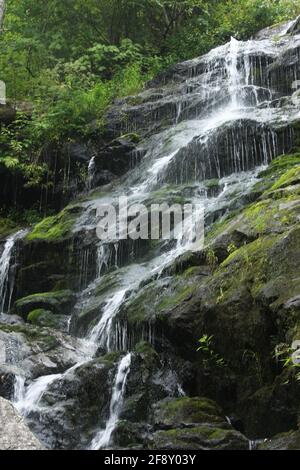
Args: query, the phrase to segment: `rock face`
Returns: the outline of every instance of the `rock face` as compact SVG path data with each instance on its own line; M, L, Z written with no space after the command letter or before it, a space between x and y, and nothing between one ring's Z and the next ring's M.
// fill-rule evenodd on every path
M43 450L44 448L25 423L24 419L18 413L10 402L0 397L0 419L1 423L0 436L0 450Z
M106 137L110 140L92 151L81 145L69 148L73 159L87 162L86 151L93 160L90 166L90 195L71 203L58 215L45 219L11 246L3 243L0 250L4 274L0 286L13 316L8 320L7 311L0 321L0 340L3 346L0 373L0 395L13 400L47 448L68 449L85 449L97 444L103 448L171 449L248 449L248 440L271 439L262 445L286 448L297 446L300 405L299 374L290 357L293 342L300 339L300 283L299 278L300 248L300 152L299 93L292 82L299 77L299 33L296 21L279 28L266 30L249 42L232 41L202 57L176 65L156 78L141 95L120 100L108 111ZM99 205L116 204L120 195L126 195L131 203L181 205L197 201L205 205L205 244L196 248L186 237L175 240L118 240L113 236L105 241L98 239Z

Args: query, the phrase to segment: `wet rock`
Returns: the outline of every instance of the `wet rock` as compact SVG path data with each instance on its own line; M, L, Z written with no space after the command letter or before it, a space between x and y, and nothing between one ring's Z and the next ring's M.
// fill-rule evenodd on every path
M16 315L2 314L4 313L0 314L0 324L14 325L19 324L24 324L24 319L20 316Z
M9 402L0 397L0 419L1 423L0 434L0 449L3 450L44 450L43 446L30 430L23 419L18 413L10 402Z
M281 450L279 451L288 450L300 450L300 431L292 431L287 433L282 433L271 438L258 445L258 450Z
M127 135L116 139L106 146L101 149L97 154L95 158L95 168L91 183L92 187L96 187L110 183L113 179L126 173L129 169L133 167L133 161L132 154L136 147L138 137L132 134Z
M218 423L224 423L224 417L220 408L216 403L209 399L197 397L192 398L186 397L176 399L167 399L154 405L154 424L159 427L168 429L169 428L186 426L190 424L195 424L207 420Z
M114 361L116 356L108 357L100 358L86 363L66 373L59 379L52 383L44 393L39 409L30 413L28 419L32 429L47 446L56 449L83 449L88 447L97 431L105 427L105 423L108 418L113 376L116 365Z
M15 373L13 373L10 367L6 367L5 365L1 365L0 370L0 397L2 397L10 401L13 397L15 381Z
M0 325L0 337L2 358L1 363L5 365L7 371L15 375L25 376L29 379L34 379L43 375L53 374L63 372L84 357L84 345L78 340L53 329L46 328L42 328L26 324L27 325Z
M297 84L294 88L295 80L299 73L300 42L300 38L295 38L295 40L291 46L286 48L279 56L276 60L269 68L268 72L272 85L272 87L278 91L282 94L287 95L293 93L297 88Z
M294 35L299 33L300 31L300 15L293 23L289 29L287 34L291 34Z
M154 418L155 422L162 430L156 431L150 441L150 448L157 450L163 449L172 450L186 450L190 449L205 450L248 450L248 440L240 433L232 429L223 416L221 411L217 404L210 400L203 398L190 398L184 397L179 399L173 400L168 399L156 404L154 412Z
M68 333L69 324L70 320L70 316L66 315L61 315L53 314L53 312L42 309L36 309L29 313L28 318L27 316L27 321L34 325L42 327L46 327L56 329L63 332Z
M68 314L71 310L75 303L76 299L75 295L71 291L63 290L63 291L35 294L21 299L16 302L14 306L14 311L20 316L25 319L27 319L29 313L34 311L38 309L43 309L51 312L54 314Z

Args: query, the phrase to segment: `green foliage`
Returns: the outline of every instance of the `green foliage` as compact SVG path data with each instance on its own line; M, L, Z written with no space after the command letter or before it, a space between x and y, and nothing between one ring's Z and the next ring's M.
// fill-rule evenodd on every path
M199 340L199 346L196 352L200 352L202 356L204 361L208 366L213 367L222 367L226 366L226 363L223 357L216 353L213 347L213 338L215 337L204 334Z
M217 255L216 257L216 255L214 250L210 247L206 250L206 258L207 262L213 272L217 267L219 262Z
M295 352L295 350L285 344L281 344L275 348L274 357L282 366L282 367L293 374L297 382L300 382L300 364L294 361L293 359L293 355ZM288 379L287 383L289 383L291 379ZM299 353L298 356L296 357L299 357Z
M6 82L8 98L11 104L31 104L32 111L18 115L13 125L1 128L0 141L0 163L9 173L22 175L27 186L47 189L53 185L53 176L49 170L50 165L43 162L43 149L49 144L60 151L65 143L76 138L90 138L101 133L106 110L115 99L137 93L142 90L146 82L174 62L191 58L206 52L211 48L226 41L232 36L245 40L261 28L293 17L300 13L299 1L293 0L104 0L48 0L7 0L4 28L0 38L0 79Z

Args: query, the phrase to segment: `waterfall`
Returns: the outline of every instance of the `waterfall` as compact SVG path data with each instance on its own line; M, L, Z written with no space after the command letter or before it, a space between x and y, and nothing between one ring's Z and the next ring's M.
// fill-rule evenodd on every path
M105 429L100 431L95 437L91 445L91 450L98 450L109 447L111 441L111 437L117 425L122 408L126 386L127 378L130 371L131 361L131 353L128 353L119 363L114 383L113 385L112 396L110 404L110 414Z
M13 399L14 403L18 403L22 401L24 399L25 389L25 378L21 376L16 376L15 379L14 390Z
M20 231L8 238L4 246L4 249L0 258L0 313L4 313L4 310L9 311L14 287L14 272L11 277L10 274L11 262L14 251L15 245L17 240L21 239L27 232L25 231Z
M256 183L259 172L274 158L293 145L293 131L287 124L300 114L296 106L285 109L272 105L272 101L280 95L272 88L266 70L282 52L289 39L241 41L232 38L230 42L193 61L186 63L186 70L174 74L171 86L166 87L166 91L159 89L158 101L151 97L150 103L141 105L141 113L135 106L126 108L129 114L122 122L128 132L143 130L142 124L153 131L153 120L161 119L164 123L156 133L148 132L139 149L133 156L133 168L105 196L105 201L114 204L120 194L127 196L130 203L150 201L159 190L172 186L183 199L188 188L187 200L195 202L205 202L206 219L215 221L215 214L225 214L232 199L247 195ZM135 328L127 320L122 307L137 294L146 283L161 278L166 270L181 256L194 247L185 231L179 240L173 244L159 245L158 249L147 252L147 258L139 257L137 246L132 240L118 242L114 239L80 247L80 283L81 294L75 310L82 311L93 296L93 290L99 287L101 292L99 303L92 304L93 322L85 336L87 347L85 358L63 373L38 378L25 387L25 378L16 377L14 400L18 409L27 416L34 410L36 415L43 409L43 397L48 388L81 365L90 361L98 354L116 351L127 353L119 362L113 384L108 419L104 428L98 432L90 446L94 450L111 446L113 433L116 428L122 409L127 381L136 344L143 340L155 345L158 340L160 331L155 331L155 321L148 317ZM16 237L11 237L6 243L0 262L0 297L3 309L9 286L9 269ZM94 196L86 205L76 224L88 233L97 227L97 206L103 200ZM91 189L95 171L95 156L89 163L88 180ZM217 178L217 190L211 195L205 188L205 182ZM115 283L111 282L110 268L114 269ZM178 385L177 394L184 396L183 388ZM95 269L89 269L92 262Z
M109 351L112 337L111 333L112 329L112 322L120 307L127 291L122 289L121 291L117 292L113 297L109 299L107 303L103 314L100 320L96 326L92 329L88 336L88 340L91 344L94 349L100 346L106 347L107 351Z
M231 98L231 102L233 109L237 109L239 103L238 96L241 86L241 77L238 71L238 59L239 43L236 39L232 37L231 39L228 56L227 57L227 68L229 79L229 89Z
M62 374L52 374L54 375L43 376L37 379L30 384L26 390L25 386L25 382L24 378L20 377L16 378L14 394L14 403L19 412L26 416L30 414L30 412L37 408L42 397L44 393L47 389L50 384L62 377Z
M92 189L96 168L95 160L95 156L93 156L90 160L88 166L88 175L87 188L88 190Z

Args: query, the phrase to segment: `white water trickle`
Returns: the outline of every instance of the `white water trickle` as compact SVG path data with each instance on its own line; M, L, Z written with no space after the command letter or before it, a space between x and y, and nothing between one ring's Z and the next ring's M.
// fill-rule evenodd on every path
M87 338L91 345L91 347L97 348L99 346L103 346L110 350L110 342L111 338L112 322L114 318L118 312L121 304L125 297L127 290L123 289L124 290L119 291L110 298L105 306L105 310L100 320L96 326L92 329Z
M25 389L24 384L25 383L24 379L20 378L16 380L14 402L15 406L19 412L26 416L39 405L40 400L50 384L62 377L62 374L52 374L54 375L43 376L39 378L34 381Z
M88 189L91 189L92 187L92 185L95 174L96 167L95 162L95 156L93 156L90 160L88 166L88 184L87 182Z
M9 311L10 307L11 300L13 292L13 280L9 280L9 276L11 261L16 241L22 238L27 232L22 230L8 238L5 244L4 249L0 258L0 313L4 313L4 311L7 301L7 311ZM7 294L8 296L8 303L7 300Z
M241 77L238 71L238 61L239 43L236 39L232 37L230 42L229 51L227 59L227 69L229 77L229 92L230 90L232 108L237 109L239 104L238 99L238 93L240 89L241 85Z
M120 362L117 371L113 387L112 396L110 404L110 415L104 430L102 430L97 434L92 442L90 449L93 450L98 450L106 448L110 445L112 435L114 431L119 420L120 413L122 408L126 386L127 378L130 371L131 361L131 353L128 353Z
M20 376L16 376L15 379L14 390L13 401L16 403L20 402L24 399L25 389L25 377Z

